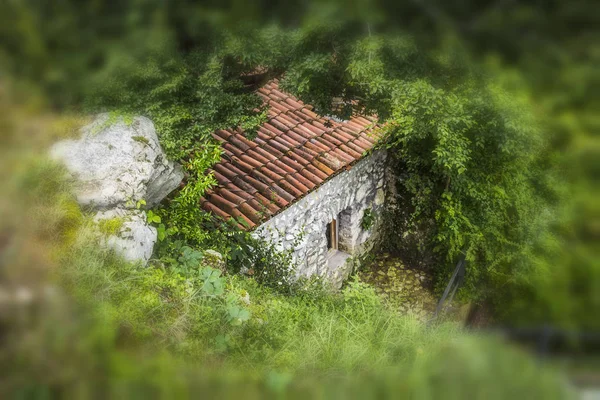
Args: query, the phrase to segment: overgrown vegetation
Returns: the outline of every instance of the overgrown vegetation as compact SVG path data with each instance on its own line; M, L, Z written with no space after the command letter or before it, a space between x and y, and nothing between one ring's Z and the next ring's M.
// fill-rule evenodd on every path
M228 247L234 254L246 245L228 239L237 235L219 234L198 205L199 198L215 180L205 171L220 158L220 149L210 136L217 128L240 127L250 135L265 116L257 97L245 89L240 76L259 67L274 74L284 70L282 85L314 105L323 113L376 113L385 124L383 146L388 148L397 161L399 201L396 213L386 220L395 228L389 230L389 243L410 243L419 246L422 259L429 257L429 265L443 277L456 257L464 251L469 261L468 288L464 293L473 299L494 291L516 275L527 275L531 269L528 260L536 239L544 230L552 212L545 195L553 190L540 179L545 170L538 163L542 143L534 122L522 115L525 108L489 84L458 40L430 45L414 36L389 32L387 25L381 23L366 36L355 14L340 13L332 25L329 7L308 15L298 29L258 26L234 29L206 20L201 34L186 25L177 25L179 11L166 7L164 19L150 26L142 25L138 30L149 38L130 51L131 42L125 39L104 55L104 67L91 77L84 93L89 108L96 110L109 108L125 114L143 113L155 122L162 144L170 157L182 163L188 174L186 185L166 206L156 211L162 220L161 237L171 244L180 241L193 248ZM343 111L331 109L331 98L346 100ZM415 242L398 239L393 233L418 238ZM171 247L163 245L164 257L174 257Z
M570 393L552 370L540 367L521 352L507 347L498 341L465 334L455 323L445 323L428 328L413 317L388 308L371 286L356 280L337 295L315 285L285 295L247 276L226 274L205 265L203 255L185 248L180 268L142 267L126 263L107 250L99 248L84 219L73 225L63 223L72 219L59 211L64 207L60 199L72 197L60 169L49 163L28 164L24 174L14 178L9 196L17 195L26 202L26 208L12 207L13 216L29 213L61 216L39 225L32 219L15 230L3 261L2 289L12 294L13 284L31 276L32 266L44 267L34 275L40 280L21 287L32 297L1 314L4 340L0 353L2 364L11 366L3 375L2 394L17 396L145 396L148 392L180 397L202 394L227 398L238 397L317 396L355 398L395 397L399 394L420 397L446 395L451 391L456 398L491 390L498 399L515 390L528 396L562 399ZM33 265L31 255L21 251L37 240L47 252ZM38 202L39 191L29 189L39 187L50 201ZM464 378L459 381L447 374L449 364L456 375ZM73 240L67 233L74 228L78 231ZM6 232L6 219L2 219L2 232ZM52 237L44 234L51 227ZM43 182L53 183L44 188Z
M599 288L597 195L597 38L590 1L485 5L469 1L459 8L448 2L312 2L193 4L185 2L76 2L68 0L50 6L31 1L0 4L0 66L3 70L1 128L9 132L3 144L0 173L10 189L1 200L0 261L6 288L17 288L25 282L34 289L19 298L31 306L15 306L2 320L7 340L0 356L11 369L7 376L21 394L140 394L155 388L198 393L199 388L221 393L262 396L285 390L297 395L407 395L429 397L525 396L549 398L565 394L553 374L494 341L466 335L450 324L427 329L409 317L392 312L373 287L355 280L340 295L327 294L317 282L290 280L290 257L240 231L206 216L197 201L215 181L206 171L219 159L221 150L210 134L219 128L242 127L250 139L266 113L245 80L257 68L282 78L282 86L326 114L376 113L383 124L381 146L389 149L397 175L396 196L383 220L387 225L387 249L401 254L408 263L433 270L442 286L458 254L467 254L468 270L464 298L493 303L496 315L512 323L549 323L587 329L598 328ZM73 199L58 167L43 161L28 148L74 134L81 118L64 118L62 130L47 126L56 116L110 110L113 116L142 114L152 118L166 153L186 169L186 186L147 216L159 231L160 242L150 269L135 268L92 243L85 229L89 221ZM226 255L228 274L206 265L205 251L212 248ZM51 286L46 297L47 270L63 286ZM102 228L111 234L120 227L113 220ZM400 281L393 270L388 281L393 289ZM343 108L332 109L332 99L342 100Z
M368 230L372 227L375 220L375 215L373 212L372 208L369 208L365 210L361 219L360 225L363 230Z

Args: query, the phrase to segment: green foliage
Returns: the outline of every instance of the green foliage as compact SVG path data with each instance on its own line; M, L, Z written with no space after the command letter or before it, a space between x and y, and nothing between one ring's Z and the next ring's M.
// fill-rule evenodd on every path
M200 270L200 276L204 283L202 286L202 291L206 294L210 296L221 296L224 292L224 279L221 278L221 271L214 269L210 267L205 267ZM231 307L228 307L228 311L231 317Z
M241 233L234 233L230 239L232 247L229 253L230 261L229 261L232 271L239 271L254 277L259 283L274 290L284 293L292 293L297 287L298 282L293 274L295 267L291 258L292 250L281 251L278 248L280 244L276 242L268 242L255 238L250 234L245 232Z
M183 270L185 272L193 270L199 270L200 263L203 258L202 252L193 249L187 246L183 246L181 249L181 254L178 259L179 265Z
M249 320L251 315L248 310L236 305L232 305L227 308L229 315L229 320L233 326L237 326L241 325Z
M372 286L362 282L355 276L346 286L343 290L343 296L346 303L355 307L359 307L376 308L381 306L381 299L377 294Z
M221 271L202 265L197 254L185 250L180 268L142 267L125 263L106 250L97 249L89 241L93 239L82 235L71 251L63 253L61 261L63 268L61 275L70 292L80 301L86 304L93 304L98 301L113 306L114 317L130 329L131 340L135 341L150 337L158 338L175 351L194 352L210 344L212 338L223 330L228 331L228 325L239 327L246 321L245 304L235 290L227 287L226 279L221 276ZM231 316L235 311L235 318Z
M160 216L155 214L152 210L150 210L146 212L146 214L147 222L151 224L153 223L156 224L160 224L161 222L161 218Z
M163 224L161 223L156 227L157 231L157 237L160 242L164 241L167 237L168 233L166 226Z
M373 212L372 208L369 208L364 211L363 216L360 223L361 229L362 229L366 231L370 229L375 221L375 215Z
M600 272L598 238L598 222L599 218L597 172L600 156L598 141L598 97L595 91L599 77L597 48L598 32L589 22L597 20L597 14L590 14L591 2L577 1L569 5L556 3L541 17L534 5L522 5L518 10L525 18L517 24L527 24L537 37L544 37L544 43L531 39L515 42L516 48L510 46L513 36L495 37L500 50L494 57L488 57L488 66L519 96L529 98L546 131L543 161L548 170L541 180L552 188L550 192L559 211L552 216L551 229L541 235L534 252L530 255L534 271L531 275L522 277L507 295L513 300L510 307L502 307L504 319L526 325L548 323L574 328L598 330L598 318L593 318L600 310L598 290ZM506 21L515 21L514 14L506 11L494 17L495 24L484 23L479 29L491 36Z
M21 344L26 335L29 345L21 348L18 359L5 377L7 383L2 390L38 393L52 389L67 393L139 394L159 391L193 394L199 391L222 398L246 396L251 392L262 398L287 394L305 397L342 395L346 398L411 396L434 393L441 396L450 389L458 398L493 389L500 397L515 390L533 397L566 398L569 392L555 372L539 365L519 352L497 341L463 334L456 326L447 324L428 329L413 319L387 313L371 288L363 283L354 282L339 296L316 291L284 297L245 277L218 277L218 272L207 270L198 278L181 276L162 269L133 267L79 239L72 251L64 254L60 277L76 300L40 303L49 312L35 313L36 324L10 323L7 338L12 345ZM221 295L203 289L207 279L225 280L225 292ZM31 346L33 340L45 351L42 359ZM64 338L77 338L78 346L64 346ZM55 368L39 372L53 363ZM242 291L248 301L240 301ZM462 376L458 385L454 374ZM70 383L77 379L76 389Z
M243 383L254 377L261 382L274 380L273 371L284 371L288 378L281 390L299 390L307 384L319 391L331 384L327 376L334 371L345 378L336 385L336 391L351 394L357 389L352 383L355 379L364 380L360 394L387 387L392 382L401 380L402 394L453 387L460 392L468 388L452 386L450 379L439 387L433 381L446 378L446 373L430 372L436 363L458 363L466 376L471 376L472 356L477 354L478 373L468 389L488 387L493 384L499 389L517 387L532 393L547 390L555 395L564 391L550 372L541 372L539 366L503 345L467 335L454 325L448 324L427 328L415 319L388 310L372 287L360 281L353 281L339 294L329 293L318 287L283 296L250 278L237 275L224 277L216 270L207 267L186 275L159 268L141 268L124 263L110 254L86 243L84 234L70 252L63 253L61 278L78 301L102 312L105 327L120 326L118 341L128 343L130 350L141 344L153 354L157 349L170 350L165 356L183 363L179 367L200 373L217 359L220 366L218 375L209 374L209 382L222 382L235 387L236 383L222 378L238 372ZM501 371L515 371L501 376L495 368L499 363L507 366ZM493 358L487 359L488 347L503 349L493 353ZM186 363L176 355L186 355L194 363ZM163 379L170 379L170 372L164 372Z
M470 267L470 285L485 285L490 289L509 278L514 272L515 261L531 250L532 241L543 226L536 208L545 203L543 196L532 183L539 179L540 170L534 164L539 147L536 134L525 121L521 123L519 116L499 106L495 96L481 87L453 92L436 89L421 80L399 86L395 99L396 105L390 123L386 129L386 146L396 152L400 186L404 198L411 199L399 206L412 211L406 218L401 210L399 217L404 234L421 235L421 242L431 241L433 251L449 261L456 259L461 252L466 252Z

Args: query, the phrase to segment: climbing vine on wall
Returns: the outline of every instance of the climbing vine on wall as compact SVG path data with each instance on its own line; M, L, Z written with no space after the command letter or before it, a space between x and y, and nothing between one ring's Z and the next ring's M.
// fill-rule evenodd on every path
M373 212L372 208L367 208L366 210L365 208L363 215L361 219L360 225L363 230L369 230L372 226L375 220L375 215Z

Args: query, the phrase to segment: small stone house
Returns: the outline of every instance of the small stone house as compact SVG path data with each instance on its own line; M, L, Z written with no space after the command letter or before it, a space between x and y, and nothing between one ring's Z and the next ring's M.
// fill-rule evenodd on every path
M369 248L375 238L377 227L371 223L372 217L377 215L385 200L384 175L386 153L381 150L372 151L376 140L374 118L357 116L345 121L315 114L310 106L280 89L278 79L273 79L256 91L269 106L268 121L261 126L255 139L249 141L240 130L219 130L212 135L221 142L223 150L222 160L212 168L218 185L207 192L201 203L204 209L226 219L234 218L242 229L252 230L254 235L275 242L281 250L292 250L298 276L317 274L327 278L338 288L352 270L351 260Z

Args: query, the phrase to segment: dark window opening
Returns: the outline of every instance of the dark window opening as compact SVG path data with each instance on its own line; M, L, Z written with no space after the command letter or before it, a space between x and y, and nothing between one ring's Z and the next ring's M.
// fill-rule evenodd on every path
M328 250L337 250L338 248L338 236L337 223L335 219L334 219L326 226L326 230L327 244Z

